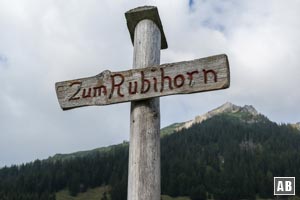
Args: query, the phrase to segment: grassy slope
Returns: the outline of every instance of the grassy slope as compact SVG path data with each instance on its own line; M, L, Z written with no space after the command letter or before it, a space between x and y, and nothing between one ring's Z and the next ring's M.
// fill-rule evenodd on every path
M67 190L64 190L56 193L56 200L101 200L102 196L106 190L108 195L109 187L107 186L103 186L105 187L98 187L93 189L89 189L87 192L78 194L76 197L74 197L70 196ZM190 200L190 198L186 197L179 197L173 198L167 195L162 195L162 200ZM109 194L108 197L110 200Z
M56 193L56 200L101 200L102 197L104 192L109 190L109 187L105 186L106 187L99 187L92 189L87 190L87 192L78 194L76 197L74 197L70 196L68 190L64 190ZM107 195L108 197L110 196L108 195Z

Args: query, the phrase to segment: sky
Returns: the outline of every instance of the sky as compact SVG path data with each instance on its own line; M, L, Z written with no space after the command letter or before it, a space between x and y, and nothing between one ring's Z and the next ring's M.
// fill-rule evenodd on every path
M124 13L133 8L145 5L157 5L169 48L161 51L161 63L185 61L224 53L228 55L231 75L231 84L229 89L188 95L179 95L160 98L161 104L161 128L176 122L186 121L228 102L238 105L253 105L258 111L277 123L295 123L300 121L300 37L300 0L264 0L243 0L239 1L229 0L220 1L214 0L166 0L162 1L146 0L88 0L84 1L76 0L0 0L0 167L32 161L36 159L45 159L57 153L68 153L121 143L129 140L129 128L130 102L106 106L94 106L62 111L58 103L54 86L55 82L93 76L105 70L118 71L132 69L133 49L126 23Z

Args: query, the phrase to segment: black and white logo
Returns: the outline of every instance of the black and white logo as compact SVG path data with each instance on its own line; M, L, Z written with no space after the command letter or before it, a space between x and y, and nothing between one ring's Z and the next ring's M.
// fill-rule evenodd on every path
M295 177L274 177L274 195L295 195Z

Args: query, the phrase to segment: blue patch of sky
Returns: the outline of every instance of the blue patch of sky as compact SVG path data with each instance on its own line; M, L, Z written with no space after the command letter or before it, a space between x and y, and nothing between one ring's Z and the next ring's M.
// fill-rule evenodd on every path
M5 67L3 68L7 67L8 59L6 56L0 53L0 67Z
M206 18L200 21L200 25L209 29L211 29L219 31L225 33L226 29L225 31L226 26L221 23L217 22L212 18L215 18L211 16ZM215 16L216 16L224 14L225 10L223 6L224 6L224 3L216 4L212 2L211 7ZM190 11L193 12L195 8L196 4L195 3L196 0L190 0L188 1L189 5ZM206 3L209 1L203 0L200 2L202 3Z
M8 60L6 56L2 54L0 54L0 62L3 63L7 63Z
M222 21L218 22L212 18L210 17L209 17L205 19L201 22L201 25L210 29L216 30L221 32L225 32L225 27L222 23ZM218 17L215 16L219 16L223 14L224 14L225 10L224 6L226 5L221 3L219 4L212 4L211 8L214 14L216 19L221 19Z
M225 32L225 26L219 23L214 22L212 19L208 18L204 20L201 23L202 26L205 27L206 27L210 29L216 30L221 32Z
M222 6L218 5L214 5L213 8L214 12L216 12L218 14L222 14L224 12L224 8Z

